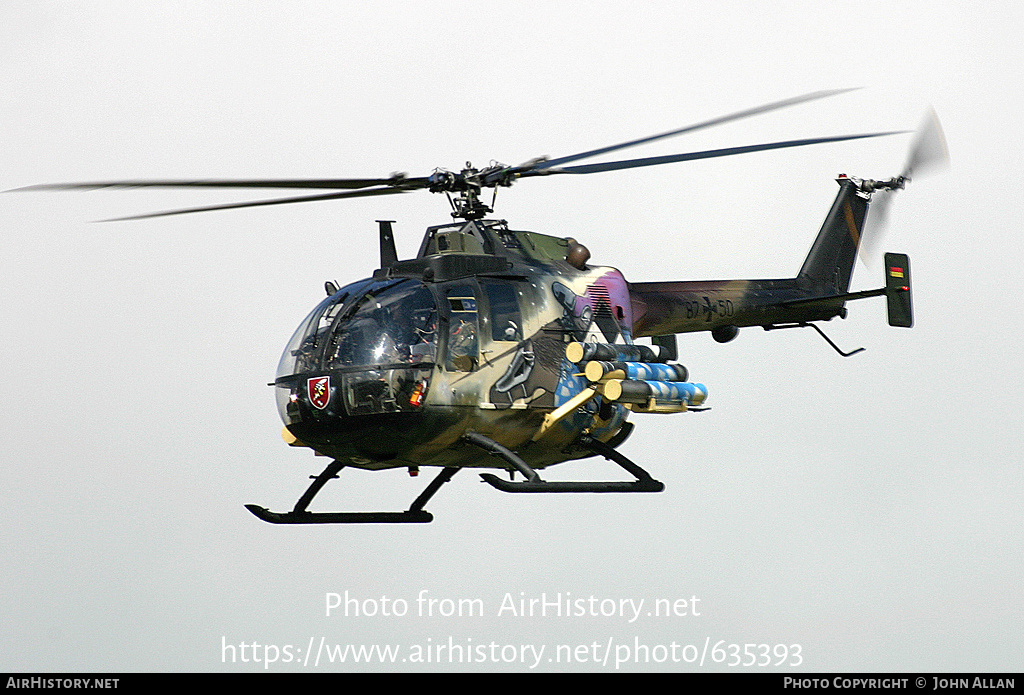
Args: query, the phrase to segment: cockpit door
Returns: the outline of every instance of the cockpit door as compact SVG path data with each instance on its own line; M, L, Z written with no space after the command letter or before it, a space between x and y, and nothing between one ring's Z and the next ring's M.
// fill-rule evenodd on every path
M551 399L543 397L550 394L555 382L550 369L544 370L538 360L534 336L527 335L523 317L524 308L529 309L530 303L524 293L530 289L529 284L512 280L480 279L482 306L481 312L481 357L487 369L489 382L482 406L497 409L513 408L550 407Z

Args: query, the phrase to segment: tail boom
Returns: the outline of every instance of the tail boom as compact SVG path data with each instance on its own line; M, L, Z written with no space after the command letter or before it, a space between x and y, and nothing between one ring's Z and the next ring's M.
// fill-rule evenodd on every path
M798 278L775 280L688 281L653 283L631 283L629 287L634 319L633 332L635 337L653 336L701 331L714 331L730 327L766 326L785 323L828 320L845 314L842 297L822 297L812 302L802 303L813 295L811 286Z
M846 316L845 301L883 295L889 299L890 325L912 326L909 283L909 260L905 255L886 254L886 288L849 293L850 284L871 193L866 193L856 180L841 176L838 180L840 190L796 277L772 280L740 280L631 283L629 288L633 314L633 333L635 337L656 336L710 330L720 343L732 339L740 327L759 326L767 328L807 324Z

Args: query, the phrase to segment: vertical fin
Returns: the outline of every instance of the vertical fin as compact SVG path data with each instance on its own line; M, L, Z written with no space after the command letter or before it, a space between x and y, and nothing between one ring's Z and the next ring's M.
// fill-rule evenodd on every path
M841 189L803 264L798 277L810 280L822 290L832 293L839 294L848 292L867 208L867 200L857 194L857 184L851 179L842 176L838 181Z

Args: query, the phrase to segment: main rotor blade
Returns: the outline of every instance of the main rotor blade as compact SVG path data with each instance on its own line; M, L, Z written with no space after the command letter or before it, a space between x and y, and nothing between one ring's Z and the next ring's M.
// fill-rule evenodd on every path
M78 183L43 184L24 187L13 190L20 191L49 190L95 190L105 188L132 188L153 187L176 188L310 188L333 189L356 189L381 186L422 187L427 183L425 178L408 179L401 176L394 176L389 178L359 179L288 179L220 180L132 180Z
M892 131L876 133L804 139L695 152L584 165L563 167L547 172L524 172L523 176L565 173L574 174L586 174L658 165L670 163L728 156L768 150L788 148L823 143L870 138L904 133L909 131Z
M560 158L524 165L525 171L550 169L574 161L606 153L655 141L660 139L691 132L806 102L845 93L860 88L848 88L833 90L823 90L783 100L744 110L678 129L659 134Z
M348 198L404 193L410 189L398 188L385 188L372 190L326 194L275 199L199 207L159 212L110 219L102 221L125 221L220 210L277 205L295 203L321 201Z

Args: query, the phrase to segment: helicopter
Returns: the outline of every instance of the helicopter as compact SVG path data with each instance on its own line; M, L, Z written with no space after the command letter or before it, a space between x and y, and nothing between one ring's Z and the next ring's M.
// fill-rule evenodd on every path
M618 450L634 430L630 414L669 414L707 410L708 387L690 380L688 369L677 362L676 334L706 331L720 344L734 339L741 328L759 326L766 330L812 327L843 357L860 351L842 352L815 323L847 316L847 301L886 296L890 326L913 326L909 258L904 254L885 253L885 286L851 293L850 282L872 197L902 190L914 172L940 158L946 147L938 124L921 132L902 174L883 181L839 175L840 189L796 277L780 279L649 282L628 282L616 268L590 264L590 251L576 239L514 229L481 200L483 189L508 187L520 179L567 174L587 174L897 134L901 131L812 138L592 164L574 162L850 91L820 91L748 109L656 135L553 159L542 156L517 166L494 164L484 168L440 169L420 178L397 173L386 178L215 180L134 180L30 186L23 190L81 190L135 187L325 189L333 192L148 213L119 219L137 219L226 209L400 194L420 189L447 195L454 221L427 228L415 259L398 258L392 221L378 220L380 266L371 276L342 286L325 282L326 295L301 322L285 347L272 383L286 443L331 459L288 512L275 512L251 503L245 507L262 521L276 524L427 523L434 519L424 506L462 468L482 470L481 480L507 493L623 493L663 491L665 485ZM315 496L346 467L371 470L437 468L441 469L405 511L314 512L307 509ZM552 481L538 472L560 463L596 456L611 460L633 477L626 481Z

